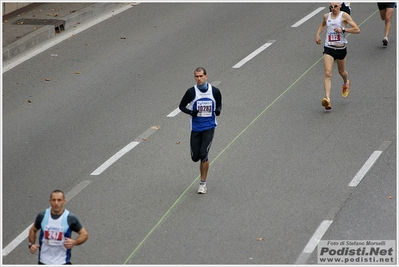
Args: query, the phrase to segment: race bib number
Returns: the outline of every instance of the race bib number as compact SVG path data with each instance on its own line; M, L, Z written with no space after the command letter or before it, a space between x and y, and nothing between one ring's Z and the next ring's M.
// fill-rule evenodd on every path
M197 102L198 116L201 117L211 117L212 115L212 101L210 100L206 100L208 101L199 101Z
M63 245L63 229L61 226L60 228L56 227L50 227L46 226L44 230L44 240L47 244L55 246Z
M329 34L328 35L328 41L331 45L332 44L340 43L341 39L341 35L338 33L331 33Z

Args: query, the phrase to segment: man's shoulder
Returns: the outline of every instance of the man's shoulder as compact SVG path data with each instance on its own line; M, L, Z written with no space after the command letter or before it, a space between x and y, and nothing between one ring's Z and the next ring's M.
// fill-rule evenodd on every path
M342 17L345 21L346 20L352 17L347 13L343 11L341 11L342 13Z
M68 217L69 218L77 219L77 218L76 214L75 214L71 212L69 212Z
M195 90L194 86L191 87L186 90L186 91L185 95L187 96L191 96L191 98L195 96Z
M214 93L220 93L220 89L212 85L213 94Z
M44 218L43 217L45 216L46 210L42 210L44 211L39 212L37 216L38 217Z
M46 210L39 212L37 216L36 215L35 225L36 227L40 225L40 224L44 218Z

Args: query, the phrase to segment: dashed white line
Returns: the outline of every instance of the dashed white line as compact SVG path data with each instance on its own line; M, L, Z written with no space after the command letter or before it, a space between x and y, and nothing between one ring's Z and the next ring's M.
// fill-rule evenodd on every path
M374 164L382 153L391 143L391 141L384 141L377 150L372 153L372 154L366 162L348 185L349 186L354 187L358 185L366 174Z
M328 229L329 228L333 221L331 220L324 220L317 229L313 235L310 239L302 253L296 262L296 264L302 264L306 263L308 258L314 250L316 246L317 246L321 239Z
M331 220L324 220L320 225L312 237L309 241L304 250L305 253L312 253L315 248L321 239L322 237L328 229L330 225L331 225L333 221Z
M326 7L320 7L314 11L299 21L297 22L293 25L290 27L297 27L304 23L304 22L308 20L312 17L316 15L318 13Z
M2 253L3 257L7 256L10 252L16 248L23 240L27 239L29 233L30 227L31 229L32 224L27 228L16 238L8 245L3 249Z
M105 162L93 172L92 171L91 175L98 175L100 174L115 162L120 158L127 153L132 149L140 143L138 142L133 141L127 145L119 151Z
M352 186L353 187L358 185L365 175L373 165L381 154L383 152L381 151L374 151L372 154L363 166L358 172L348 186Z
M179 115L180 110L181 109L177 108L176 109L167 115L167 117L175 117L178 113Z
M330 226L334 220L324 220L311 238L303 251L298 258L295 264L306 264L310 256L313 252L315 248L319 243L321 239ZM377 150L372 153L372 154L363 166L358 172L348 186L354 187L358 185L365 175L370 169L385 149L388 148L392 141L384 141Z
M239 68L264 50L275 42L275 40L270 40L272 41L269 41L257 49L249 55L232 67L235 68Z
M94 171L90 174L93 175L100 175L100 174L114 163L120 158L131 150L136 146L142 141L147 139L148 137L149 136L159 128L158 126L153 126L141 135L134 141L133 141L127 145L115 154L110 158Z

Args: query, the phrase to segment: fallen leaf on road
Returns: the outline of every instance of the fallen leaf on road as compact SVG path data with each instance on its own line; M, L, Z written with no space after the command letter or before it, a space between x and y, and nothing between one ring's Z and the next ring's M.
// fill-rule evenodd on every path
M261 238L257 238L257 241L263 241L264 239L260 237Z

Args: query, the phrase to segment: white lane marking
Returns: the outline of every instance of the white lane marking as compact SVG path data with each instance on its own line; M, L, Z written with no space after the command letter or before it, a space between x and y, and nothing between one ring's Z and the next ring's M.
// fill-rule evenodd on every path
M33 224L32 224L27 228L16 238L8 245L3 249L2 254L3 257L7 256L10 252L11 252L22 242L28 238L30 228L31 228ZM65 195L66 200L69 201L87 186L92 181L83 181L78 184L78 185Z
M314 249L318 244L325 232L326 232L333 221L331 220L325 220L320 226L308 243L304 250L298 258L295 264L303 265L306 264ZM384 141L380 146L377 151L373 153L349 185L350 186L356 186L361 180L375 162L384 150L389 147L392 141Z
M180 109L178 108L177 108L169 114L168 113L167 117L174 117L178 114L180 113Z
M298 258L295 264L300 265L307 263L308 259L318 244L325 233L333 222L332 220L324 220L310 239L305 248Z
M19 56L15 57L15 59L10 59L12 61L3 66L3 73L11 69L29 59L33 57L59 43L99 23L120 13L134 6L130 3L124 6L119 9L113 9L110 11L104 12L107 14L101 15L95 19L86 22L81 24L76 28L72 28L65 31L61 34L54 37L40 45L29 50ZM139 2L134 4L139 5Z
M138 142L133 141L127 145L122 149L110 158L99 167L93 172L92 171L91 175L98 175L100 174L115 162L121 157L124 155L140 143Z
M68 202L69 201L85 188L87 185L91 183L91 181L86 181L88 180L81 182L70 191L66 194L65 193L65 198Z
M305 248L303 252L306 253L312 253L319 242L332 223L334 221L330 220L324 220L320 225L314 234L309 241Z
M211 83L212 84L210 85L217 86L222 82L220 81L215 81Z
M176 109L167 115L167 117L174 117L181 112L180 111L180 110L181 109L177 108ZM216 86L220 84L222 82L218 81L214 81L216 82L212 82L211 85Z
M32 224L27 228L16 238L8 245L3 249L2 253L3 257L7 256L10 252L16 248L22 241L28 238L30 228L31 228L33 224Z
M318 13L326 7L320 7L314 11L299 21L297 22L293 25L290 27L297 27L299 26L312 17Z
M373 165L381 154L383 152L381 151L374 151L373 153L366 162L363 166L358 172L348 186L352 186L353 187L358 185L365 175Z
M136 146L142 141L147 139L154 132L159 129L159 126L153 126L146 131L141 135L134 140L119 151L105 162L93 172L92 171L91 175L98 175L100 174L119 159L120 158L127 153Z
M234 64L233 68L239 68L245 64L247 62L253 58L261 52L271 45L276 41L274 40L270 40L272 41L268 41L268 42L257 49L245 58L235 65Z

